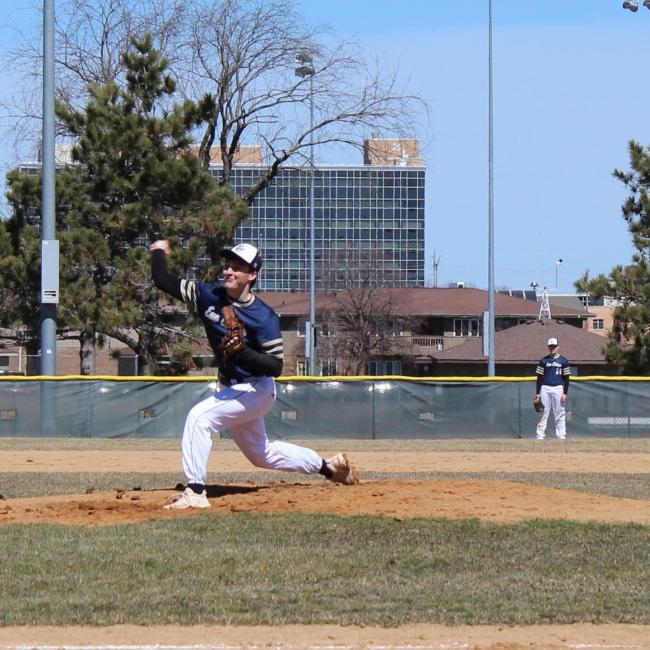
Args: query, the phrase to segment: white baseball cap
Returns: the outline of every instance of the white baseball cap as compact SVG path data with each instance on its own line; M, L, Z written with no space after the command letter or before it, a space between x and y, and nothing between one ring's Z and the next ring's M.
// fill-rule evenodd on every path
M240 243L233 247L229 247L222 249L221 254L223 257L228 256L234 256L249 264L252 270L256 272L261 268L262 262L261 255L256 247L247 243Z
M547 346L557 346L558 344L558 339L554 337L552 337L548 339Z

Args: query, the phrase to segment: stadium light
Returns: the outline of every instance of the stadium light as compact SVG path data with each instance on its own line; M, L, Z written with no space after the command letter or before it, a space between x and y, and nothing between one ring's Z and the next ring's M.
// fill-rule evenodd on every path
M625 0L622 5L624 9L627 9L632 12L637 12L639 7L638 1L634 0ZM650 0L643 0L643 6L650 10Z
M310 237L309 256L310 260L309 301L309 322L306 326L306 344L308 356L308 372L310 376L315 376L316 372L315 345L315 335L316 331L315 324L315 238L315 209L314 186L315 180L313 131L314 127L314 111L313 78L315 71L312 54L305 51L296 55L296 62L298 66L295 70L295 75L302 78L309 77L310 120Z
M495 376L496 355L495 338L495 293L494 270L494 222L493 141L493 67L492 44L492 0L489 0L488 5L488 289L487 336L488 376Z

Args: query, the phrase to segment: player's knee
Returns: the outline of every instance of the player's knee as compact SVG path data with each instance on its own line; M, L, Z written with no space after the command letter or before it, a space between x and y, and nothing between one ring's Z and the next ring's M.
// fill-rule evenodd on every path
M262 468L271 468L272 465L264 448L259 448L257 449L252 449L246 450L245 454L248 459L251 463L257 467Z

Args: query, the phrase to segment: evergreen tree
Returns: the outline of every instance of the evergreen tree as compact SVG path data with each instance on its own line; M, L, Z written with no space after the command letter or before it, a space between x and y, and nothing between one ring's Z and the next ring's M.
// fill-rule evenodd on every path
M34 219L40 208L40 185L39 178L22 174L12 171L7 176L9 188L7 198L14 211L10 220L0 220L0 305L0 325L25 334L20 343L26 346L28 359L36 359L39 349L40 313L39 297L40 293L40 230Z
M627 171L614 170L614 176L623 182L630 192L622 207L622 215L627 224L635 251L632 257L632 263L626 266L616 265L608 275L601 274L591 280L586 272L574 285L580 291L587 291L596 298L604 296L614 297L621 302L614 312L614 326L610 334L610 342L606 350L607 358L619 368L623 374L642 375L650 374L650 149L631 140L629 147L631 169Z
M231 238L235 226L248 209L227 187L219 186L190 151L191 130L199 126L212 109L211 99L172 105L175 83L166 72L167 63L153 47L150 35L141 40L132 40L132 49L123 56L127 72L124 87L114 82L89 87L90 99L82 111L58 103L57 116L65 132L74 139L72 163L59 170L56 181L56 227L61 249L61 302L57 318L63 328L80 333L82 374L93 373L94 347L98 334L110 335L133 349L140 359L142 371L161 372L157 361L160 355L173 353L173 346L184 337L177 330L164 324L157 294L150 280L148 242L161 235L184 242L170 262L180 267L191 267L200 252L214 262L222 245ZM23 211L40 209L36 195L22 188L39 189L40 183L29 183L22 174L12 173L8 178L11 194L20 204L11 221L15 221Z

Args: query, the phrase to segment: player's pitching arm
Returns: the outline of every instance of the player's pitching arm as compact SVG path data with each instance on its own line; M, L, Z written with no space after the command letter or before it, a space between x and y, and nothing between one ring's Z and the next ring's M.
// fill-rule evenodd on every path
M151 254L151 267L152 277L157 288L163 291L172 297L184 302L193 310L197 311L197 287L194 281L183 280L171 274L167 268L166 257L172 252L168 240L157 240L148 247ZM282 359L269 353L258 352L245 345L240 351L236 353L236 363L255 375L277 377L281 375L283 368L283 363Z

